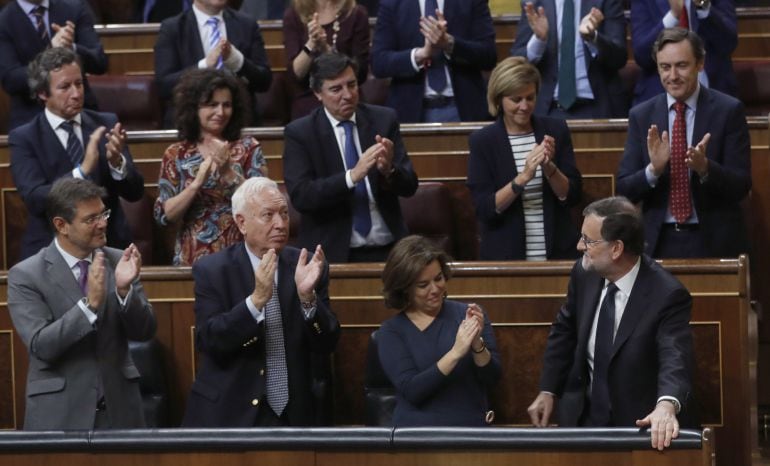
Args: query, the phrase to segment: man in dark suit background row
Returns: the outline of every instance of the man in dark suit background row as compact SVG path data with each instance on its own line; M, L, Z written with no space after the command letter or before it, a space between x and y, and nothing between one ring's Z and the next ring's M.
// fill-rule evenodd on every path
M628 101L618 72L627 62L626 39L626 22L623 12L623 2L619 0L526 0L522 2L522 14L517 30L517 36L511 50L512 55L525 57L539 68L542 78L542 82L537 101L536 114L567 118L600 118L625 117L628 109Z
M355 63L347 56L330 52L315 59L310 69L310 84L316 96L324 104L309 115L287 125L285 131L284 160L284 177L292 204L302 215L298 242L307 249L322 243L330 262L369 262L384 261L392 245L408 233L401 213L399 197L411 197L418 187L417 177L404 147L395 113L392 109L360 103Z
M83 109L84 87L82 72L74 52L68 48L59 47L45 50L29 66L29 86L45 107L44 111L25 124L11 131L8 138L11 158L11 171L14 182L28 210L27 226L22 242L21 259L28 257L50 243L52 236L45 214L45 198L55 180L64 177L86 178L107 189L106 204L113 214L107 229L108 245L124 249L130 242L130 231L119 201L121 197L129 201L137 201L143 197L145 181L134 165L126 143L126 135L115 115Z
M242 79L250 93L267 91L271 84L272 76L259 27L256 21L244 14L227 7L227 0L194 0L192 7L176 16L164 20L161 24L154 50L156 80L161 98L170 104L173 98L173 89L184 71L190 68L212 68L228 70ZM165 123L166 127L173 127L173 112L169 104L166 111ZM256 107L252 104L252 113L256 116Z
M704 69L705 55L704 44L696 33L683 27L662 30L653 47L660 80L666 92L646 101L632 109L629 116L627 141L617 174L617 192L635 202L641 202L644 215L647 253L655 257L734 257L749 250L748 233L741 207L752 186L749 132L743 105L739 100L699 83L699 74Z
M102 74L106 72L108 61L94 28L94 21L83 0L17 0L9 4L0 11L0 80L3 88L11 98L11 105L9 118L9 130L17 127L29 121L43 110L27 83L27 65L41 52L49 47L64 47L70 49L77 54L83 74ZM97 109L96 97L90 91L87 81L83 77L85 90L85 108Z

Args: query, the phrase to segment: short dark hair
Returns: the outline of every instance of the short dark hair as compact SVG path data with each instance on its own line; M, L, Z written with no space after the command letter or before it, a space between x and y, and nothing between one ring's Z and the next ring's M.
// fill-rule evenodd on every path
M53 225L53 218L60 217L69 223L74 220L78 204L82 202L97 198L101 199L106 198L107 194L104 188L84 179L68 177L58 179L54 184L45 199L46 213L50 225Z
M328 52L320 55L313 60L309 72L309 78L310 88L315 92L320 92L324 81L335 78L342 74L346 68L351 67L356 76L359 68L356 60L344 54L337 52Z
M616 196L602 199L589 204L583 211L584 216L593 215L602 218L601 237L607 241L622 241L624 245L624 250L638 256L644 252L644 225L642 217L636 206L623 196Z
M82 69L79 59L75 52L69 48L59 47L53 47L44 50L35 57L27 66L27 82L30 90L30 94L33 99L38 99L38 94L42 93L47 96L50 95L50 72L59 69L65 65L75 63Z
M174 89L175 120L180 139L190 142L197 142L200 138L201 129L198 114L199 106L211 101L214 91L221 89L229 89L232 97L232 116L223 131L222 137L228 141L238 140L243 127L248 120L249 106L245 104L250 101L239 79L230 72L212 69L195 69L185 72Z
M411 235L400 240L389 253L382 275L383 286L383 294L386 306L393 309L404 310L410 305L410 295L422 270L434 261L438 260L444 277L448 280L451 276L451 270L449 266L450 256L433 242L419 235Z
M697 33L688 29L677 27L663 29L658 35L652 47L652 60L657 63L657 53L665 47L663 46L673 43L678 43L687 40L690 44L697 62L701 62L705 57L705 50L703 42Z

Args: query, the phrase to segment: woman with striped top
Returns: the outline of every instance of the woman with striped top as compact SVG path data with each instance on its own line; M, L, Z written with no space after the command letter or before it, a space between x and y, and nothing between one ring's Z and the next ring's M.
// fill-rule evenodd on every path
M540 82L539 71L522 57L509 57L499 63L490 76L487 98L490 113L498 118L495 122L471 134L469 139L470 151L467 182L472 194L481 232L480 256L481 260L538 260L575 258L578 229L572 221L569 208L579 202L582 188L581 176L576 166L570 133L565 120L533 115Z

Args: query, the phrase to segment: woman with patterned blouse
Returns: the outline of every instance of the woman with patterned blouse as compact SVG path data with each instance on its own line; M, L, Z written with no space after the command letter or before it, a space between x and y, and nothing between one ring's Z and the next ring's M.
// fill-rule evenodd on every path
M173 265L191 265L201 256L215 252L243 239L231 213L230 197L246 177L267 176L267 167L259 142L251 136L241 137L240 133L248 110L244 103L249 101L236 78L221 71L209 69L196 69L184 74L174 92L177 127L181 141L166 148L161 165L159 180L159 195L154 207L154 216L159 225L179 224L173 261Z

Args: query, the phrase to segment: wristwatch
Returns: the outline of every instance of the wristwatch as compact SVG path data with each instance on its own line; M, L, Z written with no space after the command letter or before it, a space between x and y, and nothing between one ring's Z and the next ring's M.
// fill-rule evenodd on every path
M694 4L697 9L704 9L709 8L711 1L712 0L692 0L693 6Z
M525 188L525 187L514 182L516 181L514 180L511 181L511 186L513 191L516 195L520 195L524 192Z

